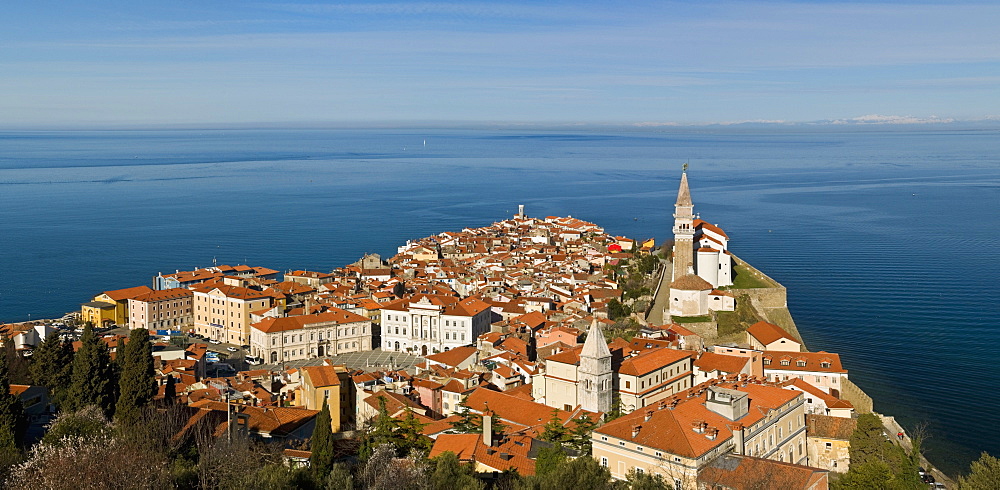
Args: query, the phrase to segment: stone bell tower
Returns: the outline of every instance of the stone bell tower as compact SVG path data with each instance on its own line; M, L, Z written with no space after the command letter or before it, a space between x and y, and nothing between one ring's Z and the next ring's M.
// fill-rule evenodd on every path
M579 356L579 361L577 393L578 401L582 409L596 412L610 412L612 402L612 378L613 374L611 363L612 356L600 326L595 319L592 323L582 349Z
M684 163L677 199L675 204L673 233L674 237L673 258L673 273L672 280L676 280L686 275L694 272L694 245L693 241L695 232L693 224L695 217L693 213L693 205L690 194L686 172L688 164Z

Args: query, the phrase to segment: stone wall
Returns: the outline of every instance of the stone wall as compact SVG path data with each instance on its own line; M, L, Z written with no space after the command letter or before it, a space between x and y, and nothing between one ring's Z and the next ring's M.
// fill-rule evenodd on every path
M873 401L871 397L861 390L862 389L848 379L843 379L841 387L841 397L846 400L850 401L854 406L856 414L873 413Z

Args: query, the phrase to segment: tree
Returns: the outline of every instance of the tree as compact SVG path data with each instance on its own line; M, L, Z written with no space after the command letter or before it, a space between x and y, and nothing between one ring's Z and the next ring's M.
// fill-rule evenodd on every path
M359 456L363 460L371 455L376 447L388 444L394 448L399 456L405 456L414 451L428 451L431 446L431 440L422 434L421 431L425 424L417 420L411 409L407 408L404 417L397 419L391 417L387 411L384 397L378 397L379 412L375 419L373 427L364 435Z
M111 429L111 425L101 409L95 405L90 405L74 412L63 411L52 423L42 440L42 444L59 445L61 441L75 438L94 439L107 435Z
M583 455L590 455L592 449L591 434L597 425L596 421L592 420L590 415L585 413L573 420L573 426L569 433L569 438L568 445L574 450Z
M7 379L10 384L28 385L32 384L28 362L16 349L13 336L2 345L4 350L3 354L6 358L7 364Z
M536 475L541 476L557 471L566 461L567 457L562 447L558 445L548 447L544 447L540 449L535 463L536 469Z
M627 316L631 314L631 312L629 308L621 303L621 301L616 298L612 298L608 303L607 310L609 319L614 320Z
M315 427L310 440L310 464L314 477L318 481L322 481L333 467L334 451L332 435L332 422L328 404L325 399L322 409L315 419Z
M926 486L920 481L914 456L906 453L904 449L887 440L881 420L875 414L862 414L858 416L856 428L850 438L850 452L851 464L849 470L830 486L843 489L880 488L921 488Z
M355 484L354 476L350 467L345 464L337 463L332 468L322 483L323 483L326 490L348 490L354 488Z
M8 375L8 368L7 357L0 355L0 478L5 472L6 468L20 459L20 451L27 425L27 420L19 396L11 393Z
M471 465L461 463L453 452L448 451L431 460L434 468L430 475L430 485L432 490L451 490L462 489L481 490L485 488L485 484L476 477L476 473Z
M659 474L653 474L642 472L638 472L633 469L628 472L626 476L629 490L672 490L672 485L668 483L665 477Z
M142 411L152 400L157 393L157 387L154 364L148 330L140 328L130 331L129 341L125 346L123 350L119 341L118 354L121 371L118 400L115 410L115 419L120 425L129 426L136 424L140 419Z
M74 410L93 404L99 407L109 416L114 413L116 385L115 370L111 363L110 354L106 345L94 334L92 327L86 326L81 337L81 345L73 360L71 383L66 400L67 409Z
M539 438L555 445L560 445L569 441L571 437L570 432L563 424L559 416L559 409L553 409L551 418L543 427L543 431Z
M983 452L978 460L971 463L969 475L959 477L958 488L962 490L986 490L1000 488L1000 459Z
M563 462L544 472L538 472L538 464L536 460L536 477L526 478L520 483L519 488L530 489L574 489L603 490L611 487L611 476L609 470L590 457L580 457L575 459Z
M30 374L36 384L46 387L49 391L49 399L58 406L64 398L71 382L73 354L72 344L61 341L57 332L52 332L45 339L34 351L30 368Z
M460 410L455 414L460 418L452 423L452 428L449 432L458 433L475 433L481 431L481 417L476 414L472 413L470 408L466 403L468 398L466 395L459 404Z

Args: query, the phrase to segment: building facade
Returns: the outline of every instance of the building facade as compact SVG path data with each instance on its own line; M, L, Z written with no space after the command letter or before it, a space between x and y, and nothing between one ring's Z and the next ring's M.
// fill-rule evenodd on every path
M169 289L152 291L134 298L130 298L128 307L129 317L128 325L130 329L142 328L149 329L187 330L193 327L193 301L194 293L190 290L182 288Z
M593 457L603 466L607 467L615 479L623 480L631 470L661 475L677 489L696 489L698 474L721 455L732 453L804 465L807 459L806 440L802 394L774 386L755 384L701 384L683 395L665 399L607 423L592 433Z
M491 323L491 312L489 304L474 296L463 299L451 296L425 294L401 299L384 305L380 312L382 350L405 351L409 350L423 356L444 351L474 343L478 336L489 331Z
M193 291L194 321L194 329L196 333L218 341L242 345L249 344L249 328L251 321L251 312L269 308L273 297L267 292L216 282L199 284Z
M336 308L332 308L325 312L314 314L288 317L268 318L253 324L250 329L250 350L252 355L262 358L265 362L270 363L331 356L349 352L367 351L372 349L372 333L371 322L365 317Z

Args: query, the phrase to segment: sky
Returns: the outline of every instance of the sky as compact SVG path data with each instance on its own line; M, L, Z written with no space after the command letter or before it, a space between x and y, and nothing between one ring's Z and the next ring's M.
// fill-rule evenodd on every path
M36 0L6 3L0 17L0 127L123 127L147 125L347 124L366 123L427 124L441 123L691 125L753 122L875 124L999 120L1000 109L1000 2L868 2L800 1L796 2L710 1L366 2L179 0L160 1Z

